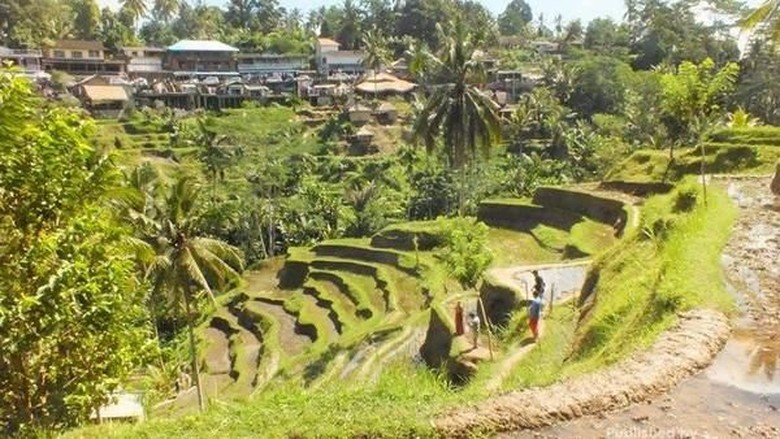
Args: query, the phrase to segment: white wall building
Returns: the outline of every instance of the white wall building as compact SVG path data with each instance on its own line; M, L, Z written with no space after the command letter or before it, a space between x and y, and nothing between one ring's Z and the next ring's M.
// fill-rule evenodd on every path
M353 74L362 73L364 70L362 63L363 57L363 51L339 50L340 44L332 39L324 38L317 39L315 50L315 63L320 74L328 74L338 72Z
M165 54L165 50L161 48L149 47L123 47L120 52L127 58L127 73L132 76L141 76L153 74L161 74L163 71L162 61Z
M238 54L238 73L243 74L275 75L273 74L292 74L309 69L309 56L290 54L286 55L272 54Z

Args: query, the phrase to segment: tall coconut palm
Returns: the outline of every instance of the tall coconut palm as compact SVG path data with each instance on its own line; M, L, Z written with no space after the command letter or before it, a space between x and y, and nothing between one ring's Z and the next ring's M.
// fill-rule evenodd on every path
M154 232L144 238L155 253L155 257L148 270L147 274L158 297L163 297L175 305L183 305L185 313L191 352L192 371L198 394L199 408L205 410L205 402L201 383L197 348L193 329L198 298L203 294L214 300L213 289L222 288L231 281L237 279L243 267L243 260L236 249L221 241L201 236L194 226L196 200L199 189L190 178L182 178L173 185L164 205L159 211Z
M378 74L383 66L387 65L390 61L390 52L388 48L387 40L376 30L372 30L364 33L362 39L363 51L364 55L362 60L363 66L373 71L374 75ZM375 100L378 96L378 91L377 87L378 81L375 80Z
M145 15L147 10L147 7L144 0L121 0L121 10L126 12L133 20L133 24L137 23L139 19Z
M488 154L491 146L499 142L501 137L501 129L497 104L486 94L479 89L478 84L484 80L484 69L481 60L474 56L474 49L471 38L460 19L456 18L452 25L452 29L446 34L438 27L444 43L440 57L430 55L430 62L437 79L435 89L416 118L413 129L415 140L424 142L429 151L435 148L438 137L442 138L445 153L448 159L449 165L460 172L459 208L461 216L464 212L465 202L465 177L467 165L477 158L477 152Z
M234 164L237 158L241 156L243 152L242 147L231 144L231 139L227 136L219 134L208 127L207 123L202 117L197 120L197 134L193 143L197 146L201 148L198 157L204 165L206 169L208 177L212 182L212 190L216 190L216 183L224 179L224 174L227 169Z
M179 9L179 0L154 0L154 12L157 17L161 19L165 22L169 21Z
M780 0L767 0L756 8L750 11L746 17L741 22L742 27L748 29L756 29L760 28L767 33L770 38L775 41L780 41Z

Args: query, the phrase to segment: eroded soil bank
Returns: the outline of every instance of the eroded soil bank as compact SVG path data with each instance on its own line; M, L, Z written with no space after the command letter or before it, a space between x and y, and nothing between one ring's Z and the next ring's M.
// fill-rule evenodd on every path
M681 381L707 366L726 341L730 331L726 317L716 311L696 310L681 315L679 325L663 334L649 351L637 353L628 359L602 371L559 383L549 387L510 393L487 401L476 406L463 408L444 415L434 421L435 428L446 437L470 437L477 431L508 431L539 428L582 416L617 409L662 393L674 387Z
M723 261L730 287L738 301L741 316L733 322L734 330L724 349L703 373L686 381L670 393L646 404L635 405L623 411L583 418L544 429L506 434L505 438L611 438L626 437L661 438L780 438L780 283L780 212L769 188L771 178L721 178L716 182L726 185L730 195L740 209L740 216L724 252Z

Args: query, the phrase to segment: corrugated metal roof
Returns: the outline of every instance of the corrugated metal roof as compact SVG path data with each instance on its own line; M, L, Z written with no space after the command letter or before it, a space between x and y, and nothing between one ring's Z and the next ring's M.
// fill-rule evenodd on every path
M182 40L167 48L168 51L190 51L213 52L237 52L240 50L236 48L215 40Z

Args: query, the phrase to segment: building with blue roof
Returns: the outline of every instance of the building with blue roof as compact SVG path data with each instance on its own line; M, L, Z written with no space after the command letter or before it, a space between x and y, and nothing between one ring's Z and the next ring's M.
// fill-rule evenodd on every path
M238 74L236 59L239 49L215 40L182 40L166 48L164 68L175 75L196 77L205 76L229 76Z

